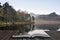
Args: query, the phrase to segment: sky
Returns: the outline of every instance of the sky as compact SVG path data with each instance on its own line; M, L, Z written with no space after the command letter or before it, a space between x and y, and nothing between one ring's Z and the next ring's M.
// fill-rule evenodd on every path
M0 0L1 4L5 4L3 3L7 2L16 10L22 9L21 10L25 11L25 10L29 13L42 14L49 14L53 12L55 12L60 15L60 0Z

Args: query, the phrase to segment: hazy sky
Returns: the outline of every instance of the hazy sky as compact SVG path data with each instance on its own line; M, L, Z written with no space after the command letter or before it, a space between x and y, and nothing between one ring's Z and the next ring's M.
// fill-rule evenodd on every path
M3 5L6 1L7 2L11 5L12 5L14 9L19 10L17 9L25 10L29 12L31 12L37 14L48 14L52 12L57 12L55 13L60 14L60 0L0 0L0 1Z

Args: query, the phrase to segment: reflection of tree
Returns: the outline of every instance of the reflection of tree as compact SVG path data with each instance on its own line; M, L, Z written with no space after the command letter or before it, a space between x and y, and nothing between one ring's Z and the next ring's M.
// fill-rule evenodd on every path
M30 30L34 30L34 24L31 24L30 26Z

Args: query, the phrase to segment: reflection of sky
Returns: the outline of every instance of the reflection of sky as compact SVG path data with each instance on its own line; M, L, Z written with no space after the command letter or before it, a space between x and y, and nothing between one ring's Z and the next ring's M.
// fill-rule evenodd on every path
M0 1L2 4L6 2L6 1L9 2L10 6L11 4L17 11L18 9L27 10L29 12L31 12L39 14L48 14L52 12L56 12L58 15L60 12L59 13L60 9L60 0L0 0Z

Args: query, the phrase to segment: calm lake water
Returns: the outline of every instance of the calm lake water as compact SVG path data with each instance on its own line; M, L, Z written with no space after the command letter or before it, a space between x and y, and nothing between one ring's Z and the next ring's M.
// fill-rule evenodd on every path
M28 25L10 25L12 26L7 25L4 27L0 27L0 30L23 30L28 31L36 29L43 29L52 30L56 30L60 28L60 24L50 25L38 25L30 24Z
M51 24L47 25L46 24L44 25L32 25L34 24L31 25L32 29L31 27L32 31L34 29L39 29L48 30L55 31L59 29L60 28L60 24L49 25Z

